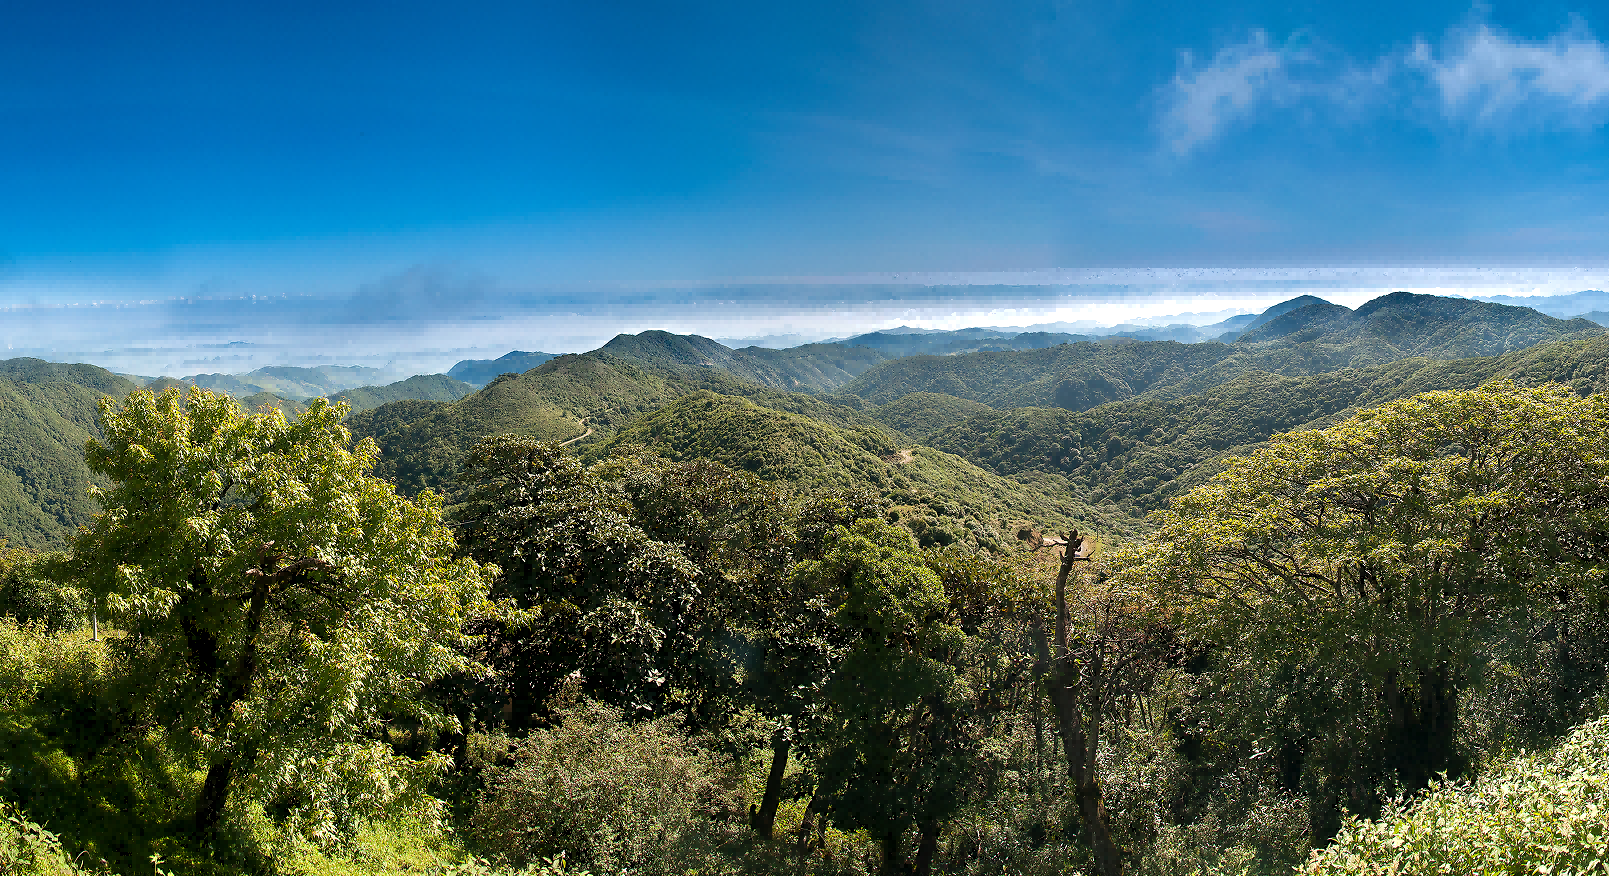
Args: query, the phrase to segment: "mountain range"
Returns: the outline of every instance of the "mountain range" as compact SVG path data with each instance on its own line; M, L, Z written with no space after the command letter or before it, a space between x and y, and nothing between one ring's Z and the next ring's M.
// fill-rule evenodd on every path
M1122 539L1144 531L1144 514L1211 474L1224 455L1244 451L1279 431L1332 421L1357 407L1430 389L1464 387L1502 376L1525 384L1560 379L1586 394L1609 386L1609 338L1598 324L1498 303L1394 293L1353 310L1307 296L1219 324L1221 339L1199 342L966 330L959 332L887 332L783 349L728 347L706 338L655 331L620 336L585 354L513 353L500 359L462 361L452 372L486 382L478 388L450 375L421 375L383 385L325 387L374 376L358 368L262 369L251 374L150 380L151 389L190 383L231 390L248 406L275 405L294 417L312 389L352 405L348 427L381 447L378 472L409 494L427 488L452 494L459 460L485 435L512 433L567 443L588 460L647 451L675 459L708 458L795 486L866 489L881 493L927 543L965 542L1003 550L1017 527L1076 525ZM93 366L10 359L0 367L0 534L14 544L55 546L93 514L81 445L95 434L95 402L103 395L122 396L137 384ZM991 343L1000 349L901 356L917 338L946 350Z

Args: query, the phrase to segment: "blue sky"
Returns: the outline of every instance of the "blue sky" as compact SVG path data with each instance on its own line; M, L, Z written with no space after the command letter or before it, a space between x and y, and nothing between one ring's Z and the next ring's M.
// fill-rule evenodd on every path
M1551 3L993 3L546 3L9 4L0 46L0 306L279 295L343 298L424 277L447 278L431 295L449 299L468 286L509 301L578 295L580 290L680 288L867 274L1330 265L1602 267L1609 238L1609 7ZM732 294L745 300L787 298L769 286Z

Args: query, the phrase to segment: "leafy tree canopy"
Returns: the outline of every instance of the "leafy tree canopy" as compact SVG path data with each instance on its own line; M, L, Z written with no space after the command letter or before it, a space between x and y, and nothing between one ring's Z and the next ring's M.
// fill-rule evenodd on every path
M1422 789L1437 772L1461 770L1459 694L1478 682L1482 663L1509 643L1558 638L1565 648L1585 646L1577 616L1593 613L1609 554L1609 399L1578 397L1557 385L1530 389L1498 382L1473 391L1429 393L1364 412L1330 429L1282 434L1254 456L1229 460L1225 472L1162 512L1159 534L1135 573L1152 581L1201 638L1217 644L1223 673L1220 707L1252 723L1266 745L1282 754L1323 815L1342 803L1359 812L1377 804L1370 790L1381 780L1406 789Z
M190 394L135 392L120 407L108 398L100 404L105 439L88 445L88 465L111 484L96 493L105 510L74 544L74 563L126 634L115 642L131 675L138 711L208 772L195 815L198 829L210 834L234 788L316 837L351 829L357 816L391 800L432 764L401 759L375 737L388 717L407 716L430 726L446 722L421 695L429 681L465 666L459 630L468 607L483 598L486 577L474 562L455 559L438 498L428 493L408 501L370 474L377 453L371 441L352 447L338 408L316 399L294 424L276 410L249 415L227 397L194 388Z

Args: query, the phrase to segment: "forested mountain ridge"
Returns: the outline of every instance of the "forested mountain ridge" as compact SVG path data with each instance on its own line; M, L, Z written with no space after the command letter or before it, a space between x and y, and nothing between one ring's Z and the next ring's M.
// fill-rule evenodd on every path
M1609 335L1540 346L1498 356L1452 360L1404 359L1386 365L1300 376L1247 372L1195 394L1159 391L1079 412L1042 407L978 413L932 435L927 442L997 473L1015 477L1036 473L1066 477L1068 489L1096 503L1119 505L1136 517L1165 504L1168 499L1198 484L1217 471L1217 460L1231 452L1242 452L1280 432L1327 423L1354 410L1434 390L1470 389L1494 379L1508 379L1526 387L1561 382L1583 396L1609 390Z
M674 461L711 460L759 476L762 480L811 489L865 489L884 495L925 543L943 545L962 540L1000 550L1018 524L1103 530L1109 534L1128 534L1111 529L1116 518L1071 497L1049 498L1037 488L987 472L960 458L931 448L902 446L901 437L875 426L834 425L803 415L776 410L748 400L702 390L690 394L653 413L635 419L606 443L590 445L583 458L594 461L642 448Z
M1121 339L1061 345L1032 351L984 352L951 356L910 356L877 366L839 390L880 405L892 402L918 391L939 393L983 403L1000 410L1036 404L1081 409L1141 393L1159 384L1178 382L1232 356L1234 348L1220 343L1185 344L1171 341L1131 341Z
M695 335L678 335L665 331L653 330L634 335L618 335L593 353L625 359L673 372L688 373L715 371L754 384L793 391L831 392L878 363L890 358L874 349L836 344L810 344L781 350L753 347L734 350L710 339Z
M512 351L494 360L462 360L453 365L446 376L466 383L476 388L480 388L494 379L504 373L521 373L536 367L553 358L556 354L538 352Z
M1200 393L1250 370L1289 375L1317 374L1349 367L1369 367L1411 357L1450 359L1497 355L1541 344L1602 335L1605 329L1587 320L1559 320L1529 309L1469 300L1398 292L1372 300L1355 311L1307 295L1273 307L1232 343L1125 342L1121 339L1078 343L1044 350L903 358L873 368L840 390L882 404L918 391L937 392L981 402L1000 410L1031 406L1084 410L1148 392Z
M1283 314L1240 335L1235 344L1252 348L1268 343L1313 344L1342 351L1351 357L1345 364L1351 366L1373 365L1408 357L1453 358L1497 355L1545 343L1601 334L1602 328L1586 319L1561 320L1528 308L1463 299L1397 292L1368 301L1354 311L1319 300Z
M404 378L395 372L363 366L322 365L311 367L287 366L266 366L244 374L198 374L181 378L182 382L226 393L239 399L262 392L270 392L284 398L301 401L363 386L371 386Z
M95 366L83 364L63 365L25 358L0 361L0 538L11 544L36 549L59 547L67 534L88 523L98 508L88 494L92 481L83 459L84 442L98 435L97 403L105 394L120 397L135 388L134 383Z

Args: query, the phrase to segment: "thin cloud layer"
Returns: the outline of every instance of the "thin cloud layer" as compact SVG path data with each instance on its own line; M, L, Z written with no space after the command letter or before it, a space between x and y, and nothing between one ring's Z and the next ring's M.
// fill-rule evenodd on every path
M1582 128L1602 124L1609 104L1609 51L1581 25L1539 43L1517 41L1482 23L1451 41L1439 59L1423 40L1414 47L1411 63L1426 74L1438 92L1445 117L1485 127L1543 125Z
M1191 53L1183 52L1173 80L1162 89L1158 125L1164 149L1181 158L1218 139L1234 126L1248 124L1270 111L1299 106L1329 111L1309 114L1313 118L1354 117L1364 111L1404 110L1427 128L1447 123L1490 133L1598 127L1609 120L1609 47L1580 23L1539 42L1517 38L1484 23L1448 31L1437 48L1421 38L1408 50L1386 54L1365 65L1272 47L1266 33L1256 30L1243 42L1221 48L1205 66L1197 66Z
M1270 47L1265 33L1257 30L1246 43L1222 48L1205 67L1196 68L1190 52L1181 52L1180 67L1171 84L1161 124L1165 143L1175 155L1185 155L1200 145L1215 138L1229 125L1251 116L1264 105L1278 102L1290 90L1285 59L1280 52Z

